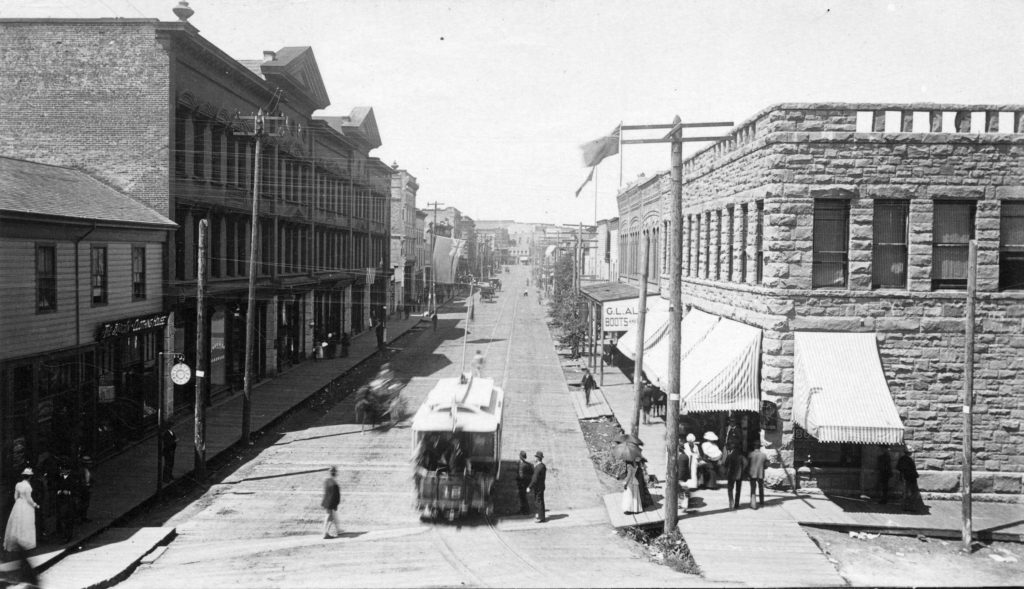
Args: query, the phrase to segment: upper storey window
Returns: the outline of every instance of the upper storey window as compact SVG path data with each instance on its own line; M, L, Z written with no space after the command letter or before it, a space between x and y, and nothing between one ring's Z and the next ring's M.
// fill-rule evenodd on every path
M933 250L932 285L933 289L967 289L967 266L969 241L974 238L976 201L936 201L934 205L933 230Z
M872 288L906 289L907 285L908 241L908 218L909 202L904 200L876 200L874 204L872 270Z
M816 199L814 203L813 247L812 260L812 288L841 288L847 286L848 254L849 200Z
M999 286L1000 290L1013 289L1024 289L1024 202L1003 202L1001 210L999 263Z

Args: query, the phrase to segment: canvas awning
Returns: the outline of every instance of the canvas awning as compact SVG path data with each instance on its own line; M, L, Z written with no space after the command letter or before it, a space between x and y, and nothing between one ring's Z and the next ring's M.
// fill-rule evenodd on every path
M648 311L645 318L644 341L645 359L647 352L655 346L667 335L671 314L668 309L668 302L656 297L650 297L648 301ZM616 346L621 353L632 360L636 360L636 342L638 327L635 323L619 338Z
M682 322L680 397L681 410L688 412L735 411L760 411L759 380L761 329L706 313L698 309L691 309ZM667 386L668 364L668 338L666 334L645 357L644 371L653 384L664 390Z
M795 423L821 442L842 442L884 444L902 444L904 428L894 403L882 369L874 333L843 333L795 332L793 414Z

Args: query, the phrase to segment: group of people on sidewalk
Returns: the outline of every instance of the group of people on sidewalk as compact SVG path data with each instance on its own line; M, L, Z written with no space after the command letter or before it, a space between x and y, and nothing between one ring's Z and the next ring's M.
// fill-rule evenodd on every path
M745 415L738 418L734 414L730 416L723 447L718 444L719 438L713 431L703 433L703 442L699 444L693 432L686 435L686 440L677 458L679 476L689 490L702 489L718 489L718 479L725 477L726 481L729 509L740 508L743 482L749 480L750 496L750 508L757 509L764 506L764 476L767 457L763 450L759 432L750 427Z
M75 465L66 459L59 459L46 453L40 460L35 469L27 465L21 472L21 480L15 485L14 494L15 502L4 531L3 550L9 553L33 550L37 547L38 540L49 536L55 530L59 540L66 543L72 540L76 524L89 521L88 514L95 477L92 472L93 462L89 456L83 456ZM55 529L50 528L51 518Z
M520 451L516 480L520 507L519 512L523 515L528 515L533 512L529 503L528 494L533 492L535 507L535 520L540 523L547 522L545 499L546 481L546 472L547 468L543 461L544 453L538 450L535 454L535 464L528 463L526 451Z

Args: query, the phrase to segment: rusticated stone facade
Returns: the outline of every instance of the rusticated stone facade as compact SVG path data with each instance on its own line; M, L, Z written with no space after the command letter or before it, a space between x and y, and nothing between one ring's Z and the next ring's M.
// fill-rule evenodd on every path
M1022 423L1024 409L1024 290L999 288L1001 207L1024 200L1024 106L907 104L782 104L765 109L736 128L733 138L703 150L683 162L683 303L763 329L761 376L762 398L778 400L780 425L773 441L794 451L798 464L816 445L795 438L792 417L794 331L875 332L883 370L906 430L904 439L915 446L924 489L955 491L959 484L965 353L965 289L936 288L933 284L933 220L936 202L972 202L978 251L975 353L974 460L976 491L1020 493L1024 467ZM849 203L845 287L812 288L815 202L829 199ZM901 288L872 287L875 201L879 199L907 201L906 286ZM876 448L858 448L861 467L844 485L870 489ZM662 265L663 292L667 293L667 265ZM669 190L665 184L662 210L667 211ZM620 210L623 219L636 212Z

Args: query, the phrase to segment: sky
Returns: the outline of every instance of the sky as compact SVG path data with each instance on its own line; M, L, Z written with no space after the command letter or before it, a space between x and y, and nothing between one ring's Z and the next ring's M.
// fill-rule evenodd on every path
M236 59L261 59L263 50L311 45L332 104L318 115L343 115L356 106L373 106L383 145L370 154L406 169L419 180L418 207L432 201L455 207L475 219L576 224L617 216L615 196L620 186L619 156L610 157L597 167L596 180L573 197L589 171L582 163L580 144L610 133L617 125L668 123L678 114L684 122L744 121L766 107L782 102L933 102L995 104L1023 104L1020 62L1024 54L1024 1L944 0L919 1L671 0L189 0L195 14L189 19L202 36ZM107 17L176 19L171 10L178 0L0 0L0 17ZM625 145L621 162L623 184L669 168L669 145ZM707 144L687 144L684 156ZM721 134L729 129L706 129L700 135ZM626 138L652 137L633 131Z

